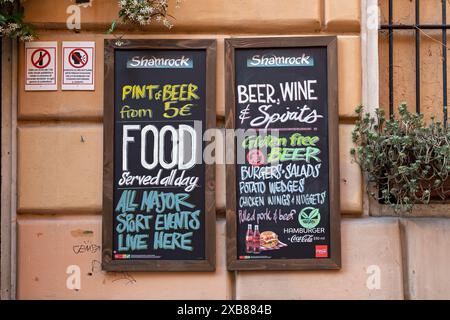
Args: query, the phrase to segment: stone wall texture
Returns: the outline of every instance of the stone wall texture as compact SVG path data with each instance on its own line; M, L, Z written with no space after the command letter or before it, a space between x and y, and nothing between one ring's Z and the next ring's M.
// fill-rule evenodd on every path
M103 49L104 32L118 12L113 0L94 0L93 5L81 8L82 28L80 34L66 30L67 7L74 3L69 0L24 1L27 19L38 25L41 40L61 41L65 40L96 41L96 90L92 92L24 92L23 77L19 77L18 182L18 299L131 299L308 299L315 298L338 299L363 299L450 298L450 282L443 281L450 258L445 246L450 245L450 222L444 219L423 219L373 218L363 214L363 180L359 168L349 156L354 108L362 102L362 81L360 19L361 5L359 0L286 0L282 1L236 0L185 0L180 8L170 8L171 13L176 16L175 27L170 31L157 27L139 33L127 32L129 38L211 38L217 40L217 97L216 106L218 123L223 123L225 87L224 80L224 38L233 37L324 35L338 35L339 61L339 107L340 173L342 224L342 271L243 272L229 273L225 266L225 222L219 213L217 223L217 271L210 273L104 273L100 269L102 179ZM217 166L216 210L223 214L225 206L225 167ZM71 290L71 276L79 272L81 276L81 289ZM19 74L24 75L23 45L20 50Z

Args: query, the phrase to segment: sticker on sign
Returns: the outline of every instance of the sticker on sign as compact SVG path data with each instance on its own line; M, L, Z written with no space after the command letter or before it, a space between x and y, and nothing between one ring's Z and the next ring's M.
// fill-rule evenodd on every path
M73 42L67 41L63 43L63 71L62 90L95 90L94 80L95 56L95 42Z
M25 91L32 91L57 90L57 42L27 42L25 45L26 72Z

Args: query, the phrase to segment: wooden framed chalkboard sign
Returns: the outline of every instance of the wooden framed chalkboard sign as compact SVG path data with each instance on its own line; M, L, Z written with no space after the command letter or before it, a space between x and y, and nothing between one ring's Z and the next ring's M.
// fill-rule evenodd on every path
M231 89L226 94L226 128L236 130L231 143L226 149L234 155L234 164L227 164L227 262L229 270L287 270L310 269L339 269L341 265L340 248L340 213L338 147L337 48L337 37L317 37L234 39L226 40L226 86Z
M215 178L214 165L205 164L202 155L207 143L203 141L203 133L208 129L215 127L215 74L216 44L214 40L123 40L105 40L104 136L103 217L103 237L102 266L105 271L213 271L215 267Z

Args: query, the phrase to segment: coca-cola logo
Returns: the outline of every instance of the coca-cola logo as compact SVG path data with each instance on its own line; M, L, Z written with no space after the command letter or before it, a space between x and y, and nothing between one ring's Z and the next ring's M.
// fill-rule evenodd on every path
M315 257L318 258L327 258L328 256L328 245L316 245L315 248Z
M302 236L294 235L290 238L290 242L295 243L312 243L313 241L313 235L304 235Z

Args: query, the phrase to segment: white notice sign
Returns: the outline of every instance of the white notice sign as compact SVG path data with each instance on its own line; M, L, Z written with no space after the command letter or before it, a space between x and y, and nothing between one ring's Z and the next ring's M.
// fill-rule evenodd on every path
M34 91L57 90L57 42L53 41L51 42L26 42L25 45L26 72L25 87L25 91Z
M63 54L63 69L62 90L95 90L94 82L95 54L95 42L77 42L65 41L62 46Z

